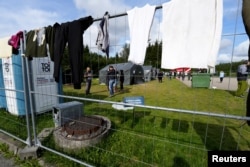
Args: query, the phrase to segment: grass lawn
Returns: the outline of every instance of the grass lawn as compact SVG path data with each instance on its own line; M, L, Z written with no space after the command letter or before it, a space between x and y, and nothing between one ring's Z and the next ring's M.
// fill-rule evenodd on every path
M182 113L162 110L135 107L134 114L132 110L126 111L121 111L113 109L110 104L87 101L83 101L84 105L84 113L87 115L101 115L110 119L112 123L112 127L108 136L95 146L83 149L76 150L68 154L73 157L96 166L172 166L207 166L207 150L250 150L250 129L247 125L241 126L242 121L238 120L229 119ZM91 89L91 95L85 96L84 91L84 83L81 90L74 90L71 85L64 85L64 95L79 97L84 97L91 99L97 99L117 102L121 102L123 97L132 96L144 96L145 100L145 105L150 106L181 109L202 112L206 112L235 115L240 116L245 116L245 98L235 98L232 92L223 90L200 88L192 88L188 87L177 79L170 80L164 79L162 84L155 80L142 84L125 86L124 92L117 92L114 97L110 98L106 86L100 85L97 79L94 79ZM56 163L60 166L76 166L78 165L48 152L44 152L43 155L47 162ZM53 126L53 122L51 118L51 113L37 115L36 126L38 132L44 128ZM55 148L63 152L65 150L58 148L52 137L43 144L51 148ZM7 129L14 133L16 131L7 125ZM3 129L2 119L0 121L0 128ZM74 99L65 99L65 101L71 101Z

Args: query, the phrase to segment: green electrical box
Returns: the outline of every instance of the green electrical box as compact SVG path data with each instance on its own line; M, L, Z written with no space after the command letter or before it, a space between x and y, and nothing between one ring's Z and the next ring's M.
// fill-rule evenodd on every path
M192 76L192 87L195 88L199 88L197 87L204 88L209 88L210 86L211 77L210 74L206 73L193 73Z

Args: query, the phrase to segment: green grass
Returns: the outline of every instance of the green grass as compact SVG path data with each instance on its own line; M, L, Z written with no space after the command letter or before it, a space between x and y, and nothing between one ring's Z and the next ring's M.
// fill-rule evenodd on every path
M95 146L83 149L74 150L75 153L68 153L73 157L96 166L190 166L207 166L207 150L250 150L250 135L248 126L239 127L243 121L236 120L181 113L136 107L133 115L133 111L119 111L112 108L110 104L99 103L84 101L84 113L87 115L101 115L109 118L112 122L112 129L107 137ZM145 105L152 106L181 109L202 112L208 112L241 116L245 116L245 99L235 98L232 92L218 89L192 88L188 87L178 80L163 80L163 84L153 81L143 84L125 86L124 92L118 92L114 97L109 98L106 86L99 85L98 80L94 79L91 90L92 95L84 96L84 83L81 90L74 90L71 85L64 85L64 94L69 96L82 97L119 102L126 96L144 96L145 100ZM46 151L42 154L48 163L57 163L57 166L80 166L76 164ZM53 126L51 113L36 116L37 130L39 133L43 128ZM44 144L51 148L64 152L64 149L58 148L51 135ZM6 121L4 128L20 135L11 124L10 127ZM0 120L0 127L3 128L2 120ZM65 101L72 101L72 99L65 99ZM4 112L0 114L9 115Z
M9 151L9 146L6 144L1 144L0 142L0 152L2 156L6 159L8 159L11 163L12 161L12 165L16 165L22 167L40 167L40 166L37 160L33 159L31 159L21 160L18 156L13 153L14 152ZM3 164L0 164L0 166L4 166L5 165L9 163L7 162L3 162L5 161L1 159Z

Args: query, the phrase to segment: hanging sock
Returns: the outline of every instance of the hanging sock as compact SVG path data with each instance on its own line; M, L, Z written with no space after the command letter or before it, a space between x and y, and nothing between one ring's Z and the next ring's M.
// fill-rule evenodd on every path
M129 54L128 61L139 65L143 65L145 59L146 49L148 45L148 40L149 34L151 27L155 11L155 6L150 6L148 4L141 8L136 7L131 10L127 11L128 17L129 26L130 34L130 50Z
M108 29L109 23L108 25L109 13L107 12L106 11L99 25L98 26L98 34L96 42L96 44L98 47L98 49L105 53L106 53L107 59L109 59L109 34Z
M221 38L222 27L223 9L223 0L201 0L203 1L191 0L186 1L180 0L173 0L163 4L163 14L162 12L163 20L162 24L163 34L163 43L162 56L161 67L165 69L174 69L179 67L183 67L200 68L214 67L216 63L216 59L220 44Z

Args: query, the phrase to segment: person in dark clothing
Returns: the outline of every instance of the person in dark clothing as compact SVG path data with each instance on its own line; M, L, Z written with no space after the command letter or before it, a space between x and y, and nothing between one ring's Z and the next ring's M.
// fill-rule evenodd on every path
M245 29L245 30L247 34L249 39L250 39L250 1L248 0L243 0L242 7L242 16L243 22ZM248 54L248 65L250 65L250 45L249 43Z
M250 90L249 88L248 93L246 104L247 111L246 116L249 117L250 117ZM248 126L250 126L250 120L247 121Z
M172 71L170 71L169 74L169 78L171 81L172 77Z
M242 16L244 27L249 39L250 39L250 1L248 0L243 0L242 7ZM248 89L248 93L246 106L247 112L246 111L246 116L250 117L250 89ZM248 56L247 71L249 74L250 70L250 45L249 43L248 52ZM250 121L247 121L247 123L250 127Z
M84 77L86 81L86 86L85 93L86 95L90 94L90 90L92 82L92 73L90 67L87 67L85 74L84 72Z
M51 58L52 61L54 61L54 77L56 82L59 82L60 70L60 66L61 64L66 43L68 43L69 56L69 60L72 73L72 78L74 86L74 89L81 89L81 85L83 73L83 34L86 29L93 23L93 17L89 16L70 22L62 23L61 25L57 23L55 23L53 27L55 32L54 41L54 57Z
M247 65L248 61L245 62L245 63L238 66L237 75L238 87L236 93L235 91L235 96L240 97L244 97L244 94L248 87L247 78L248 74L247 69Z
M112 67L114 66L109 66L108 76L109 84L109 90L110 96L109 97L115 96L114 95L114 87L116 76L116 72L114 68Z
M162 83L163 73L162 71L159 71L158 75L158 79L159 83Z
M107 71L106 78L106 83L107 89L109 92L109 75L108 77L109 68Z
M189 71L188 74L188 79L190 82L191 78L191 71Z
M119 77L120 85L120 90L123 91L124 78L124 74L123 70L120 70L120 79Z
M185 79L185 71L183 70L181 74L182 78L182 81L186 80Z
M117 86L119 73L114 67L115 73L116 71L115 79L115 83L113 85L114 88L113 89L114 93L117 92Z
M177 71L175 69L174 74L174 79L175 79L177 75Z

